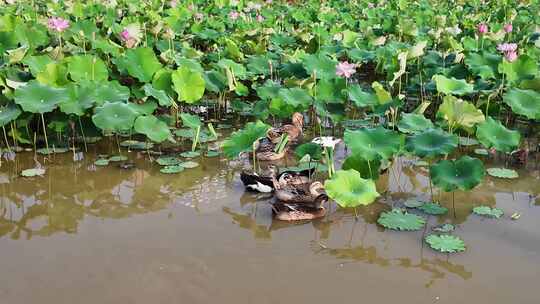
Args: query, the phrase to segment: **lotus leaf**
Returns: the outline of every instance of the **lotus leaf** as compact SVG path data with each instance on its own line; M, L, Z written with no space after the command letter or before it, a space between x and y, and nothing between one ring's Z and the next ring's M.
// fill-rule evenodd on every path
M482 112L473 105L473 104L457 98L453 96L445 96L442 103L439 108L437 112L437 116L445 119L448 123L451 129L458 127L472 128L475 124L483 122L485 118Z
M506 79L510 82L515 82L532 78L538 74L538 65L535 59L532 58L527 55L520 55L518 59L512 62L505 60L499 64L498 68L499 72L506 75Z
M123 57L119 58L116 62L118 66L122 69L126 70L132 76L138 79L139 81L147 83L152 81L153 76L162 66L156 57L152 49L144 47L141 47L133 49L128 49Z
M128 160L128 157L123 155L113 155L115 156L111 156L108 160L111 162L119 162Z
M342 169L345 170L353 169L360 173L362 178L375 179L379 178L381 163L380 159L375 159L368 162L368 161L363 158L361 154L352 154L346 158L342 165Z
M475 148L474 153L478 155L488 156L489 154L488 150L484 149L476 149Z
M421 206L417 208L428 214L433 215L440 215L444 214L448 212L448 209L444 207L443 208L440 204L429 202L425 203Z
M446 223L441 225L433 227L432 230L436 232L443 233L449 233L455 230L455 226L452 224Z
M325 181L325 189L329 197L336 201L341 207L356 207L360 205L368 205L374 202L376 198L380 196L376 189L375 183L371 180L362 178L359 172L352 170L340 170L336 172L332 179Z
M188 161L180 163L180 167L181 166L187 169L192 168L198 167L200 165L196 162L192 161Z
M14 96L15 102L21 106L24 111L34 113L43 113L50 112L55 109L58 104L67 101L68 96L65 88L55 88L47 85L43 85L36 81L30 81L28 84L17 89Z
M298 88L293 88L291 89L280 89L278 95L284 100L286 104L290 105L295 108L300 108L298 107L305 108L312 104L312 97L304 89Z
M175 89L179 96L180 100L191 104L196 102L200 100L204 94L205 88L205 81L201 72L191 70L186 67L180 67L177 71L173 72L172 76L172 80Z
M384 212L383 211L377 221L381 225L386 228L394 230L409 231L420 230L427 223L423 217L413 214L408 213L398 208L395 208L390 211Z
M13 104L8 104L10 105L1 106L0 109L0 127L4 126L18 118L21 113L21 111L17 105Z
M501 122L495 120L490 117L488 117L485 122L480 124L477 126L476 135L477 138L480 143L487 148L493 148L498 151L505 152L511 152L514 148L518 146L520 142L520 135L518 131L509 130L503 126Z
M307 55L302 58L303 64L305 68L309 75L315 75L319 79L331 79L336 78L336 66L337 62L329 58L325 55L319 54L321 55Z
M471 53L465 58L465 62L471 71L483 79L494 79L497 75L497 69L498 65L501 61L501 56L493 54L487 53L478 54L476 53Z
M401 132L406 133L413 133L411 134L419 133L425 130L430 129L435 127L432 122L421 114L405 113L402 117L398 124L398 128Z
M345 131L344 140L354 154L360 154L365 160L374 160L378 158L389 159L400 150L402 143L402 138L398 133L381 127L373 129L365 129L353 131L347 130Z
M247 123L244 129L235 132L222 144L222 148L224 153L227 158L236 158L240 153L250 151L253 149L253 144L260 138L265 136L270 126L267 125L260 121Z
M41 168L34 168L30 169L26 169L21 172L21 175L24 177L30 177L41 176L45 174L45 169Z
M200 156L200 152L194 151L186 151L179 154L183 157L188 158L194 158Z
M471 146L478 145L479 143L476 139L467 137L464 137L460 136L459 139L459 144L462 146Z
M120 146L125 147L130 149L139 150L147 150L152 148L153 147L153 143L149 142L142 142L135 140L126 140L122 142L121 141Z
M96 108L95 113L92 117L92 120L97 127L103 130L117 132L121 131L130 130L133 126L138 114L134 109L127 104L119 102L111 103L107 102L102 106Z
M149 139L155 142L160 143L173 137L166 123L160 120L154 116L150 115L151 116L140 116L135 120L134 124L134 128L136 132L146 135Z
M168 174L174 174L182 172L185 168L183 166L179 165L173 165L171 166L166 166L161 169L160 170L161 173Z
M94 165L99 166L107 166L109 164L109 160L107 159L99 159L94 162Z
M108 71L107 67L103 61L99 58L94 56L88 55L79 55L75 56L69 57L68 69L72 80L76 82L85 81L106 81L108 78Z
M404 205L408 208L416 208L420 207L426 203L426 202L421 201L417 199L407 199L404 203Z
M145 84L143 88L146 95L154 98L158 101L159 105L164 107L171 106L173 101L172 100L166 92L167 91L157 89L155 88L150 84Z
M457 160L443 160L431 166L430 170L430 174L434 184L447 192L453 191L459 189L466 191L472 189L481 182L485 175L485 171L483 163L478 159L467 156L463 156Z
M408 138L406 145L407 150L413 152L418 156L431 158L442 155L449 154L457 147L458 143L457 136L447 133L440 129L429 129L421 133L416 134Z
M95 90L96 86L90 83L86 83L72 83L67 86L67 92L68 96L67 100L59 105L62 112L66 114L73 114L79 116L83 116L86 110L92 108L96 99L95 96Z
M504 96L504 101L511 107L513 112L524 116L530 119L540 120L540 93L532 90L524 90L513 88L507 92Z
M36 150L37 153L44 155L48 155L58 153L58 154L63 153L65 153L69 151L69 149L64 147L52 147L48 149L46 148L41 148Z
M431 248L437 251L445 253L451 253L462 252L466 250L465 243L458 237L454 236L445 234L439 235L431 234L425 238L426 242L430 245Z
M456 95L460 96L469 94L474 91L474 86L466 82L465 80L461 79L452 78L448 78L443 75L436 75L432 77L435 82L438 92L443 93L447 95Z
M309 155L311 160L320 160L322 157L322 149L320 145L313 143L304 143L296 148L295 151L295 155L297 159L301 159L307 155Z
M215 151L209 150L206 154L207 157L215 157L219 156L220 153L217 151Z
M180 159L177 158L172 156L163 156L158 158L157 157L156 161L159 165L164 166L170 166L177 165L181 163Z
M363 107L374 106L378 104L378 100L376 95L371 93L365 92L360 85L356 84L355 84L348 87L348 93L349 99L351 99L357 107Z
M514 179L519 177L517 171L511 169L501 168L489 168L485 171L491 176L501 178Z
M503 216L504 212L504 211L498 208L492 208L488 206L479 206L474 208L473 207L473 212L478 215L483 216L495 218L499 218Z
M202 123L199 117L199 116L194 115L187 113L181 113L180 116L182 120L184 126L185 126L192 129L196 129L201 126L202 126Z

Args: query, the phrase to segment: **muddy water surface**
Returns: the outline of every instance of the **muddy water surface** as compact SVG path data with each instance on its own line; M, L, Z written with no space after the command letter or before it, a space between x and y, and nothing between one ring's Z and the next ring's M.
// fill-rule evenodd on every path
M458 225L456 232L468 245L467 252L450 256L434 252L422 244L422 232L391 232L376 225L377 214L404 199L429 193L427 171L402 160L379 182L380 191L388 190L377 202L368 207L358 209L358 220L351 210L339 209L334 205L326 218L313 222L289 224L272 220L268 196L245 193L238 176L240 169L250 164L239 161L231 162L217 158L200 160L201 166L175 175L160 174L158 166L144 160L144 154L132 152L128 156L137 163L135 169L123 170L113 164L108 167L94 167L95 156L89 153L84 161L74 163L69 154L57 155L46 162L38 158L48 169L44 177L28 178L18 177L20 170L34 167L33 153L21 153L14 162L2 162L0 173L0 304L189 303L367 303L540 303L538 287L540 271L540 175L534 164L528 170L520 169L520 179L512 181L488 178L472 193L456 192L456 216L429 217L429 226L450 221ZM470 213L474 205L498 206L506 212L501 220L484 219ZM443 204L451 209L451 195L444 194L439 198ZM523 214L518 221L511 220L510 215L515 212Z

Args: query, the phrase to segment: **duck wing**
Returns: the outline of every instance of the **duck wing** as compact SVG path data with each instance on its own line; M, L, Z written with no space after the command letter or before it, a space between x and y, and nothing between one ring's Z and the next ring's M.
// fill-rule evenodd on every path
M260 176L254 173L249 173L244 171L240 173L240 178L246 189L264 193L272 192L274 189L274 185L271 177L265 176Z

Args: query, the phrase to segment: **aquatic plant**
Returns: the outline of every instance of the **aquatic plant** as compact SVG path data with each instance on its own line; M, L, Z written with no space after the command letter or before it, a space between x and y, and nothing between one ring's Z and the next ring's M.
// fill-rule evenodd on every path
M380 216L376 222L386 228L394 230L409 231L420 230L426 223L425 219L420 216L413 214L407 212L397 208L395 208L390 211L382 212Z
M519 175L516 171L512 169L502 168L488 168L486 170L489 175L494 177L510 179L514 179L519 177Z
M371 180L362 178L360 174L356 171L351 169L349 170L340 170L336 172L332 179L326 180L324 186L328 196L337 202L342 207L356 207L362 205L368 205L374 202L379 195L376 189L375 183Z
M492 208L488 206L480 206L473 208L473 213L477 214L477 215L495 218L500 218L504 213L502 209L496 208Z
M431 248L437 251L444 253L453 253L462 252L466 250L465 242L456 236L445 234L440 235L432 234L425 237L425 241L429 244Z

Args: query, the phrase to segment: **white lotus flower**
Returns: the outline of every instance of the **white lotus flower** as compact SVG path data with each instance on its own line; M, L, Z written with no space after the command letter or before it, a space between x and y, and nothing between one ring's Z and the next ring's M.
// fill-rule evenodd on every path
M330 136L325 136L321 137L317 137L312 140L312 142L321 146L324 147L332 148L333 149L340 141L341 143L341 139Z

